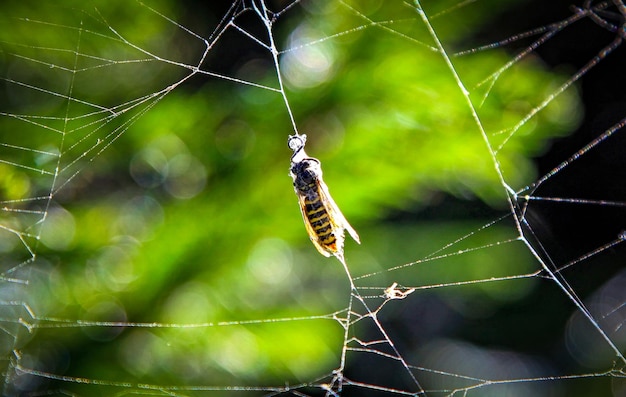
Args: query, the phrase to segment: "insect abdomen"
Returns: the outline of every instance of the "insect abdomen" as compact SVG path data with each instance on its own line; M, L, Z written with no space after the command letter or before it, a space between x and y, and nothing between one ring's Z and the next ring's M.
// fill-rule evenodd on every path
M308 195L304 202L305 204L305 212L307 218L319 240L320 244L334 253L336 250L336 238L333 232L333 228L329 214L318 195Z

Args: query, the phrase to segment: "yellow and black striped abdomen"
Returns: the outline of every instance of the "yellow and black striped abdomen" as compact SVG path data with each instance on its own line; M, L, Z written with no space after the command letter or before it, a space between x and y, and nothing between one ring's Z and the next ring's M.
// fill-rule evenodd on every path
M304 200L305 208L305 214L321 245L332 252L337 252L336 242L336 238L333 232L333 226L331 217L322 202L319 194L313 192L317 189L311 189Z

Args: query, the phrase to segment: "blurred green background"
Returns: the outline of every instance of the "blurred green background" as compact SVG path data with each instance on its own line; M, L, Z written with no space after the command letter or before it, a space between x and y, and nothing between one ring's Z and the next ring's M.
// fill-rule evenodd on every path
M285 142L293 130L278 84L265 29L251 9L241 14L226 30L221 21L231 3L88 1L58 2L7 2L0 17L2 92L0 98L0 197L9 211L2 212L4 274L30 280L21 298L36 316L32 333L19 326L12 330L24 366L59 375L105 380L105 386L52 380L36 376L16 376L14 386L23 393L62 389L73 395L93 396L141 392L140 387L106 387L118 383L170 385L252 386L298 384L330 373L338 365L344 330L329 315L348 308L349 283L339 262L319 256L308 240L288 174L290 152ZM515 190L538 178L531 158L542 154L549 139L569 133L579 121L577 92L568 90L506 140L513 128L568 77L548 69L533 55L515 63L494 82L487 79L512 58L500 48L451 58L474 104L492 148L505 147L490 153L465 98L417 13L403 2L361 2L301 2L277 18L272 32L280 53L281 71L299 132L308 134L307 153L321 160L326 181L338 205L361 236L362 246L347 239L346 259L358 286L376 287L361 294L379 296L393 281L408 287L437 286L453 282L532 273L540 268L517 237L511 216L485 230L480 227L510 211L495 165ZM532 294L538 280L526 280L420 290L385 313L390 329L431 319L411 336L397 334L409 362L428 368L428 351L446 338L480 343L484 330L462 331L460 321L486 318ZM455 12L451 1L424 4L436 31L449 53L478 46L471 35L516 2L481 1ZM499 335L498 348L518 350L519 333L544 337L537 317L527 327L504 322L488 332ZM511 370L509 377L530 376L545 366L530 364L528 372ZM433 369L472 372L454 365L430 362ZM12 307L12 316L24 316L24 309ZM489 246L455 256L457 250ZM448 248L450 243L470 233L470 237ZM414 262L421 262L392 271L387 269ZM23 232L23 242L8 228ZM420 309L417 321L407 311ZM186 80L195 66L202 70ZM5 343L8 358L14 345ZM31 264L29 248L37 255Z

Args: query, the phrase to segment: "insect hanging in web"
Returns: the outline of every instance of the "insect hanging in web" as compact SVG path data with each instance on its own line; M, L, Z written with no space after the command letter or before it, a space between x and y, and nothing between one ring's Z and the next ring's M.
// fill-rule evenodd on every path
M320 253L327 257L334 255L345 265L343 254L344 234L345 229L355 241L360 244L359 236L347 221L330 195L327 187L322 178L321 164L319 160L308 156L304 150L306 134L289 136L288 145L294 153L291 158L290 174L293 179L294 190L297 196L305 227L313 244Z

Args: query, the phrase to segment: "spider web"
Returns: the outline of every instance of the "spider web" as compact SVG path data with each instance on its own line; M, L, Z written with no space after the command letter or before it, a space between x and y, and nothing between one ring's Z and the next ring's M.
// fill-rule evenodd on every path
M625 395L624 264L625 215L623 154L625 5L620 1L552 4L478 1L444 2L268 2L236 0L229 4L119 3L8 4L2 19L2 96L0 100L0 253L0 336L3 352L4 395L130 395L211 396L215 395L382 396ZM346 243L347 272L308 246L287 175L290 154L285 141L295 130L310 137L309 153L321 159L330 191L362 238L362 246Z

